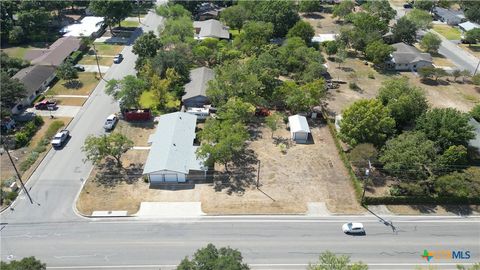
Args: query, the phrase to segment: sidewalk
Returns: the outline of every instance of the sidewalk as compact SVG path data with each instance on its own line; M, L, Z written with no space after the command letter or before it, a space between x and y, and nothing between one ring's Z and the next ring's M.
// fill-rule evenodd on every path
M188 218L204 216L206 214L201 211L201 202L142 202L139 211L135 214L133 216L145 218L166 217L177 217Z

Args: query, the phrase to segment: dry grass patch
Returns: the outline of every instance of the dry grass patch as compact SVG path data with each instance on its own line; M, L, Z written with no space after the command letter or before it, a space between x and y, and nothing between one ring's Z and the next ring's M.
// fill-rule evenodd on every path
M70 88L66 86L66 81L62 80L58 80L55 84L50 90L45 93L46 96L53 95L89 95L95 88L98 84L99 80L95 73L85 72L78 73L78 75L79 86L75 88Z
M480 58L480 44L469 44L471 45L465 44L459 44L459 46L468 52L477 57Z
M95 56L87 55L85 55L79 62L79 64L84 65L95 65L97 64ZM99 55L98 59L99 65L104 66L111 66L113 63L113 56L111 57L100 57Z
M134 146L148 146L148 139L151 134L155 133L155 125L153 121L141 122L129 122L122 120L120 120L114 130L115 133L120 133L125 135L134 142Z
M83 106L83 105L87 99L86 98L78 97L70 97L66 98L62 97L55 97L53 98L57 101L58 105L77 106Z
M290 133L284 126L276 132L272 140L270 130L262 124L252 127L255 132L256 136L247 148L246 155L240 160L236 160L229 173L226 173L222 166L218 166L213 188L202 189L202 211L211 214L299 214L307 212L307 202L325 202L330 211L338 213L359 213L363 211L355 199L354 191L344 167L339 158L333 141L327 127L317 121L311 125L314 143L310 144L297 144L289 143ZM277 144L284 143L288 145L287 154L282 154ZM258 161L260 161L260 186L257 190L255 186L258 170Z
M301 18L311 24L311 25L315 30L315 35L324 34L339 33L342 26L342 24L336 22L332 17L332 13L318 12L314 12L312 13L301 13Z

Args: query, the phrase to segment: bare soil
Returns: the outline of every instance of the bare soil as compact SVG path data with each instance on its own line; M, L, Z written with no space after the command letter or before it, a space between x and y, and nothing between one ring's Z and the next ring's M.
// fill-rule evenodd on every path
M301 18L311 24L315 31L315 35L324 34L339 33L342 26L342 23L337 22L336 20L332 18L332 14L324 12L314 12L312 13L300 13ZM329 7L325 6L328 11Z
M155 133L155 126L153 121L139 122L129 122L122 120L120 120L114 130L117 133L121 133L125 135L134 142L134 146L144 146L144 147L148 146L148 139L151 134Z

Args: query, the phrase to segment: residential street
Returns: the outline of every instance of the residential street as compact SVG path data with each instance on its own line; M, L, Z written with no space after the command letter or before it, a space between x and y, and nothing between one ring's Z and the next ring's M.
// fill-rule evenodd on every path
M452 269L456 263L469 264L480 261L480 226L479 219L451 217L438 218L420 217L391 217L397 229L397 234L373 217L336 217L315 219L299 217L213 217L197 219L186 219L166 220L162 222L134 220L105 220L93 222L83 221L53 223L49 222L32 224L28 222L6 225L2 231L2 261L12 255L14 259L32 255L48 263L49 269L172 269L185 255L190 255L197 249L211 242L217 246L230 246L239 249L247 262L254 269L305 269L308 263L315 261L320 253L326 250L351 256L353 261L360 260L371 265L369 269L413 269L417 265L427 264L421 256L424 250L469 250L472 257L468 260L444 260L434 259L429 263L441 269ZM366 236L350 236L342 233L341 224L350 220L360 221L364 223L366 230Z

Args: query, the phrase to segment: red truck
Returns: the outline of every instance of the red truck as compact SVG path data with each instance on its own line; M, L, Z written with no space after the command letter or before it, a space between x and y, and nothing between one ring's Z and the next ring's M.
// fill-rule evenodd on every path
M150 109L124 109L122 112L123 118L127 121L147 121L152 119L152 114Z

